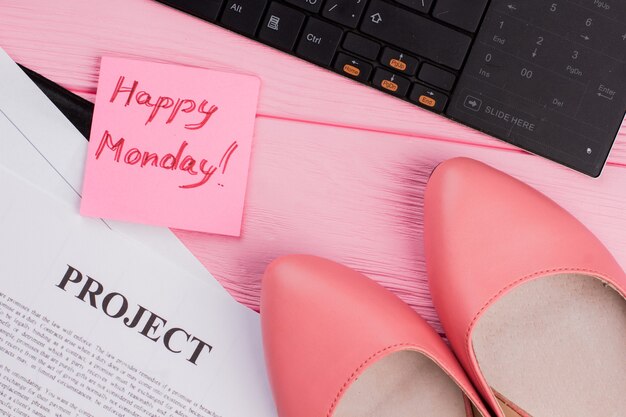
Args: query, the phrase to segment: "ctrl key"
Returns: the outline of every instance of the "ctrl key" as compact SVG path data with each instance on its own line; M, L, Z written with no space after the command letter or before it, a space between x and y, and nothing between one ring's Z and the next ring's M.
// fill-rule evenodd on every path
M409 97L409 100L424 108L428 109L435 112L441 113L445 108L448 98L446 95L440 92L429 88L420 84L414 84L413 88Z
M337 72L361 82L368 82L372 69L372 66L362 60L340 52L335 60L334 68Z

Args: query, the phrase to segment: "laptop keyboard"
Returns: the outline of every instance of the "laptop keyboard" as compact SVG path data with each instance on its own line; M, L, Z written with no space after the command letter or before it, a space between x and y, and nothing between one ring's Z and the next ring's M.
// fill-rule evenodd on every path
M626 107L626 7L621 0L275 0L156 0L291 54L434 112L467 125L592 176L599 175L621 124Z
M316 64L333 70L345 76L439 113L443 112L460 70L468 53L473 37L483 15L488 0L401 0L391 3L380 0L288 0L281 1L251 0L158 0L164 3L210 21Z

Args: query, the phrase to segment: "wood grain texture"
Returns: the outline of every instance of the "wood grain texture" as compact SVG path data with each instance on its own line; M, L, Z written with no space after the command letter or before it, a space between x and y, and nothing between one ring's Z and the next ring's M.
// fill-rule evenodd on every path
M602 178L592 179L526 153L507 144L377 92L294 58L149 0L0 0L0 44L13 58L93 101L101 55L136 57L255 74L263 80L258 114L242 238L231 238L177 230L177 235L239 301L257 308L262 271L270 260L285 253L312 253L340 261L362 271L397 293L440 331L426 285L422 248L422 191L432 167L446 158L463 155L483 160L527 182L556 200L593 230L613 252L622 265L626 265L626 134L622 128Z

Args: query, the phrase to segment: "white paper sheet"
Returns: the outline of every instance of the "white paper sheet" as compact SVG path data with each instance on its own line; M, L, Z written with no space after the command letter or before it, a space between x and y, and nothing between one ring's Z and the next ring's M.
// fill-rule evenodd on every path
M66 118L19 68L0 47L0 165L5 166L44 190L48 191L78 210L87 142ZM114 230L130 237L149 247L158 254L169 259L204 281L215 290L229 297L225 290L206 270L203 266L168 229L135 224L107 221L106 223Z
M120 233L111 233L100 220L81 217L69 206L49 196L5 169L0 167L0 255L0 415L16 415L133 416L267 417L276 415L265 371L258 315L227 297L216 297L213 289L187 272Z

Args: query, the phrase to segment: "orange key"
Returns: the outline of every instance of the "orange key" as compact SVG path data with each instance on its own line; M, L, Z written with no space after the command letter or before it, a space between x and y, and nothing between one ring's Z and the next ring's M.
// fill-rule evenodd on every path
M361 72L361 70L353 65L345 64L343 67L343 71L348 74L357 77Z
M394 58L389 61L389 65L394 68L400 71L402 71L406 70L407 66L408 65L404 62L400 60Z
M429 97L425 95L421 95L418 100L419 102L420 103L426 106L430 107L434 107L436 104L436 100L431 97Z
M382 80L381 85L384 88L392 92L394 92L398 90L398 85L395 83L389 80Z

